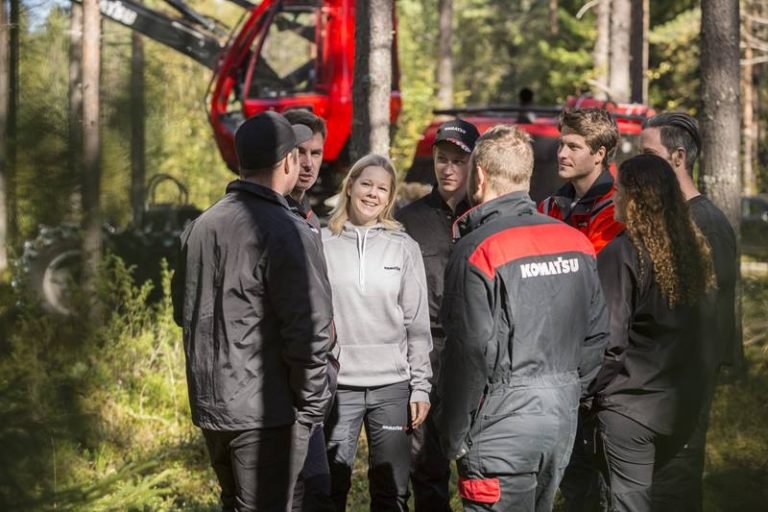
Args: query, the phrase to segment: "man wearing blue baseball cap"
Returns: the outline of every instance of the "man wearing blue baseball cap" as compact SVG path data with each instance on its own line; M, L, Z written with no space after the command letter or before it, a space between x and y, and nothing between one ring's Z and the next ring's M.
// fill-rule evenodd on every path
M284 196L292 191L300 174L296 147L312 137L311 129L302 125L292 126L281 114L267 112L244 121L234 136L241 177L227 185L227 194L191 223L181 236L180 262L172 283L174 319L183 329L188 387L193 422L202 429L212 464L220 485L223 511L290 511L292 490L305 458L310 431L314 425L322 422L330 397L326 376L326 358L332 339L332 302L320 241L304 220L293 214Z

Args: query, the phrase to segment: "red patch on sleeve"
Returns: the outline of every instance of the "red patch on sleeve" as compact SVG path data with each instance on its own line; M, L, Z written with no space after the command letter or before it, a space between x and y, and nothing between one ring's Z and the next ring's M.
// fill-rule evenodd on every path
M459 479L458 486L459 493L462 498L479 503L492 504L497 503L501 498L500 482L498 478L490 478L488 479Z

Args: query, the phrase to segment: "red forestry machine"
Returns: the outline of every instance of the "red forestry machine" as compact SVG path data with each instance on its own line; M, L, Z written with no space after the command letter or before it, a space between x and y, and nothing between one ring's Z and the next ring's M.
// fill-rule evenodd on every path
M163 0L183 16L176 19L142 6L133 0L101 0L101 10L105 16L185 54L213 70L207 101L208 115L220 153L230 169L236 173L237 165L233 141L234 131L243 120L266 110L282 111L293 108L305 108L324 118L329 126L324 154L325 164L315 194L323 196L333 193L338 182L336 170L345 168L349 158L347 150L352 126L352 85L354 56L355 0L263 0L256 4L246 0L228 0L246 9L242 19L225 40L222 36L228 32L220 23L193 10L180 0ZM481 132L498 123L518 124L531 134L535 140L536 164L532 195L537 200L554 191L559 182L556 171L557 116L563 107L519 106L502 105L435 111L437 118L429 124L420 141L407 180L432 183L431 146L439 122L451 117L463 117L477 125ZM624 139L619 151L619 159L634 152L634 138L650 109L642 105L602 102L589 98L571 98L564 107L604 106L615 114ZM401 108L396 43L393 47L393 80L390 107L392 122L396 120Z
M325 190L336 186L332 171L338 163L348 160L347 152L352 123L352 89L354 54L355 0L263 0L255 4L245 0L228 0L246 9L235 29L228 30L221 23L193 10L180 0L164 0L182 16L174 18L148 8L132 0L101 0L100 7L103 15L182 53L211 69L213 73L206 102L215 140L224 161L233 172L237 172L237 161L234 149L234 131L243 120L266 110L282 111L294 108L308 109L327 120L328 134L324 150L326 168L319 184ZM393 48L394 76L390 107L393 122L401 110L396 44Z
M346 169L352 121L352 91L355 32L355 0L263 0L255 4L247 0L227 0L245 9L240 21L233 29L191 8L181 0L164 0L178 15L171 16L147 7L134 0L100 0L102 15L176 50L213 70L206 101L208 116L221 157L232 171L238 170L233 141L234 130L245 119L267 110L282 111L292 108L305 108L324 118L328 127L323 168L313 194L321 198L334 194L341 170ZM137 281L149 278L159 282L159 262L162 257L174 262L176 240L185 223L200 212L186 202L186 188L175 178L158 174L148 184L148 197L142 225L121 229L105 226L105 245L137 269ZM481 132L498 123L518 124L534 137L535 165L531 196L538 200L554 191L559 183L556 160L558 137L556 118L562 107L495 106L437 111L418 144L407 180L433 184L431 145L438 125L450 117L462 117L476 124ZM39 298L46 310L59 313L69 312L68 283L79 264L79 231L76 226L42 227L39 238L26 244L17 281ZM603 104L590 98L569 99L568 107L604 105L615 113L623 139L619 149L619 159L630 155L648 108L640 105ZM401 109L396 43L393 47L393 79L390 110L393 123ZM162 183L176 184L179 200L174 205L153 202L154 190Z

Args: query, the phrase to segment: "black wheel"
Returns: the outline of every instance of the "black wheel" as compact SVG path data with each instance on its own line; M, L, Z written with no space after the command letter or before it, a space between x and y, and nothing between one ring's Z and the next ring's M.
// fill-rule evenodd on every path
M52 227L42 227L36 240L25 242L23 255L17 266L17 276L13 284L23 297L33 301L38 301L43 309L50 313L65 315L72 314L72 285L79 280L81 269L81 239L77 227L68 225Z

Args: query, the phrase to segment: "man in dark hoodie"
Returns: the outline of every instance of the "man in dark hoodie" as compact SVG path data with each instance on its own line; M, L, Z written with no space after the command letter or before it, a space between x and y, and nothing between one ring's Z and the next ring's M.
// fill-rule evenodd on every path
M284 197L293 189L299 173L296 146L312 137L311 129L301 125L293 127L284 117L271 111L246 120L235 133L235 144L240 167L240 178L228 184L226 195L190 224L181 236L180 262L171 282L175 320L183 329L188 387L193 422L202 429L212 464L220 484L223 511L290 511L292 490L305 458L311 429L322 421L329 401L326 362L332 339L331 294L319 237L311 231L307 223L292 213Z
M538 213L528 193L533 166L533 150L529 136L517 127L499 125L486 132L475 144L469 178L469 197L475 206L456 222L462 235L453 250L446 271L445 291L440 317L447 336L437 385L440 405L436 419L445 456L457 460L459 490L466 511L550 510L575 438L579 400L600 368L608 332L608 315L596 269L595 250L586 236L558 221Z

